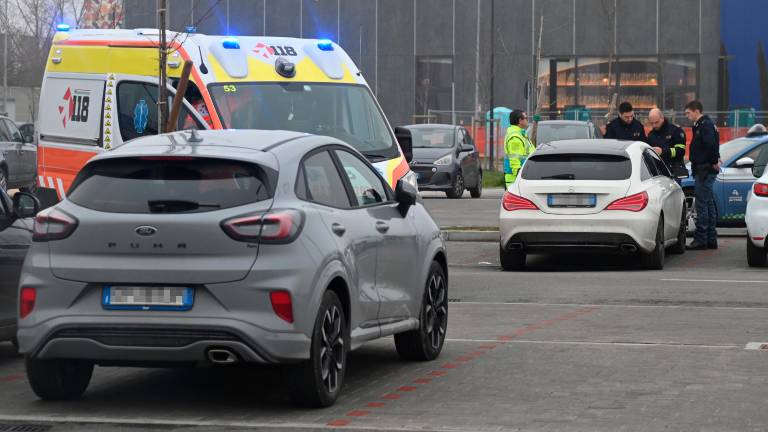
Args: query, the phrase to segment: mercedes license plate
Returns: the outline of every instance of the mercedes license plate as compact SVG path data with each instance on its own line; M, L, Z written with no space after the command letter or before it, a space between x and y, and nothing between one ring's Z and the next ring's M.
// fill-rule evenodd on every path
M103 287L102 304L105 309L139 310L187 310L192 307L194 296L194 289L187 287L157 287L135 286L107 286Z
M587 208L596 206L596 194L548 194L548 207L573 207L578 208L580 207Z

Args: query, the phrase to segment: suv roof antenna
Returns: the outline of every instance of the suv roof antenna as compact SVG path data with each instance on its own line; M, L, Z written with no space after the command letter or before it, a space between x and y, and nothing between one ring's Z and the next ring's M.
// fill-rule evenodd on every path
M190 135L187 139L186 141L189 142L202 142L203 140L196 129L190 129Z

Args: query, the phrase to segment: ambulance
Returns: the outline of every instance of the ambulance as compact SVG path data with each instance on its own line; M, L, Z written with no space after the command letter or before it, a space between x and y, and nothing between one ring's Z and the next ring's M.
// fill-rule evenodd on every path
M364 154L393 188L401 178L416 186L416 177L407 164L411 156L410 136L406 129L391 127L360 71L340 46L328 40L269 37L237 37L167 32L170 47L167 67L169 94L173 97L185 61L190 60L193 66L176 129L252 129L287 130L334 137L349 143ZM56 202L66 196L66 191L80 169L91 157L135 138L158 133L157 119L159 31L155 29L73 30L59 26L48 57L40 95L38 173L41 200Z

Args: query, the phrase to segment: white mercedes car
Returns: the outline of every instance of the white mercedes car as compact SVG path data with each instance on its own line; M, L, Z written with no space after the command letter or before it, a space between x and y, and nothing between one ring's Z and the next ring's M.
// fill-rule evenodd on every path
M750 267L762 267L766 265L767 255L767 246L766 239L768 236L768 170L765 169L768 161L768 145L759 154L752 169L753 173L758 179L752 186L747 205L745 220L747 227L747 260Z
M528 159L515 183L505 192L500 212L500 261L504 270L516 270L524 268L528 254L586 251L638 255L639 264L648 269L663 269L666 247L672 253L681 254L685 252L685 195L666 166L650 147L642 142L586 139L581 140L556 141L543 145Z

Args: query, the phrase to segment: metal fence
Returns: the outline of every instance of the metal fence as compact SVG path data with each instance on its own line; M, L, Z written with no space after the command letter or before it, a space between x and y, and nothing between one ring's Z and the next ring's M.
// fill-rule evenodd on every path
M426 115L413 115L413 123L427 123L461 125L465 127L473 137L483 160L486 169L499 168L503 159L503 139L506 132L503 128L501 119L495 117L492 132L489 126L488 112L429 110ZM750 127L758 123L768 126L768 111L734 110L730 111L708 111L704 113L710 116L720 130L721 143L746 135ZM587 111L579 112L575 110L570 112L558 111L541 113L541 120L547 120L578 119L583 120L587 118L591 121L603 132L608 121L614 119L617 114L606 116L606 111ZM668 120L685 128L692 126L682 111L665 111L664 115ZM647 120L649 110L635 110L635 117L651 130Z

